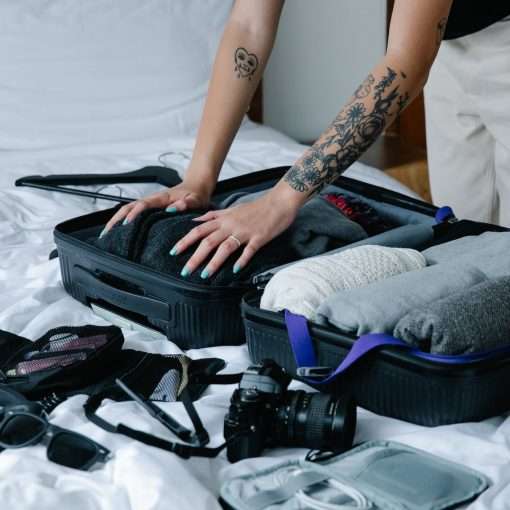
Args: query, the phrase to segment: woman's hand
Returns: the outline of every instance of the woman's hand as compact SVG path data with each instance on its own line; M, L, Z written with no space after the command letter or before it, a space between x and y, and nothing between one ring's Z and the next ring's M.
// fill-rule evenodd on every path
M206 268L201 272L201 277L205 279L213 275L231 255L242 247L242 252L234 265L233 272L237 273L244 267L259 249L285 230L291 225L303 200L303 194L294 192L286 183L280 183L274 189L258 200L223 210L209 212L195 220L202 223L193 229L174 246L170 255L175 255L200 242L196 250L183 269L181 275L186 277L190 274L214 253Z
M120 208L107 224L101 233L100 237L107 233L114 225L121 221L125 224L129 223L142 211L149 208L165 208L168 212L173 213L190 209L206 208L209 203L212 190L212 186L185 181L173 187L160 192L155 193L131 203L127 204Z

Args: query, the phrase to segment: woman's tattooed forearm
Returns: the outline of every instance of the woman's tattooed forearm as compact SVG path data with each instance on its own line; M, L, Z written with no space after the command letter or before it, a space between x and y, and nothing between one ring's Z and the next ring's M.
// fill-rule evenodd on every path
M385 74L377 83L372 73L356 91L350 103L341 111L325 134L320 138L287 173L284 179L292 188L300 192L311 193L319 189L334 180L363 154L382 133L390 117L399 114L407 105L410 98L409 92L400 92L400 85L392 86L398 74L388 66ZM402 79L406 75L401 72L400 75Z
M363 82L355 91L351 100L351 104L357 100L363 99L367 97L371 93L374 82L375 84L375 79L373 75L369 74L367 78Z
M251 81L251 78L255 73L258 67L259 63L258 59L256 55L248 52L245 48L240 47L236 49L234 57L235 70L238 78L247 78Z

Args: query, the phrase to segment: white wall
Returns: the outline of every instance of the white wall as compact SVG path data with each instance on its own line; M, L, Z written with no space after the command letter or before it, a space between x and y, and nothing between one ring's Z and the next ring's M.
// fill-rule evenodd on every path
M264 122L301 141L313 141L326 128L371 68L384 55L386 36L386 0L286 0L276 44L264 78Z

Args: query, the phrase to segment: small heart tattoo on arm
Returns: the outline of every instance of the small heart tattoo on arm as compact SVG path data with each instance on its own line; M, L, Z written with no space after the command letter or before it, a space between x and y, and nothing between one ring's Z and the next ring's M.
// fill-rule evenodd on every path
M236 49L234 58L235 68L235 72L237 72L237 78L247 78L251 81L251 78L255 73L258 67L258 59L256 55L248 52L245 48L240 47Z

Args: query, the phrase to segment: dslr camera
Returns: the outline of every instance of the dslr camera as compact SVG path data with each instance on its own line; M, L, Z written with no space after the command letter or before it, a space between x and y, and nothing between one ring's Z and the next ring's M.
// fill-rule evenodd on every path
M238 387L232 395L229 409L224 421L224 434L227 441L227 457L230 462L235 462L246 458L259 456L264 449L270 447L301 447L317 450L339 453L347 450L352 446L356 424L356 406L353 400L347 396L337 397L321 393L287 390L292 378L272 360L264 360L261 364L250 366L243 375Z

